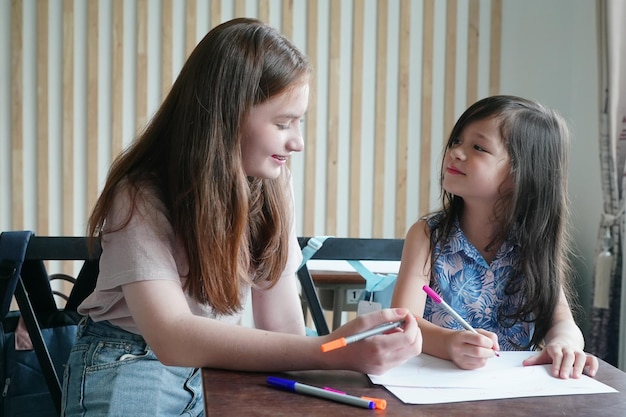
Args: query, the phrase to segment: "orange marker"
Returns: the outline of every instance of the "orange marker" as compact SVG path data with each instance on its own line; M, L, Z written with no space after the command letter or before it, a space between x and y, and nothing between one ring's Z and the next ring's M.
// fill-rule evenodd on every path
M374 328L367 331L343 338L340 338L326 343L321 345L322 352L326 352L347 346L349 344L362 340L371 336L378 335L398 327L404 324L404 320L400 320L402 321L393 322L382 325Z
M367 400L368 400L375 403L376 405L376 409L386 409L387 403L385 399L375 398L373 397L361 396L362 399Z

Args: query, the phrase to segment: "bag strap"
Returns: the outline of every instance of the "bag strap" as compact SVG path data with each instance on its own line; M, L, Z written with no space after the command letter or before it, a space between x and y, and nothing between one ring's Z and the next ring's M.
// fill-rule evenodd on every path
M383 274L375 273L369 270L361 261L355 260L349 260L347 261L366 281L366 291L371 292L381 291L383 290L396 281L397 274Z
M302 268L312 257L322 246L325 240L332 236L315 236L317 237L312 237L307 241L307 245L300 251L302 251L303 259L298 269Z
M84 263L76 278L76 280L68 297L68 299L65 305L65 311L77 311L78 307L94 290L99 272L99 263L98 259L91 259L83 261Z
M0 319L4 319L9 310L17 285L19 275L23 265L26 251L32 232L28 231L12 231L8 232L1 232L0 238Z
M31 237L33 233L29 231L12 231L0 233L0 261L1 269L0 276L2 295L3 318L6 313L3 306L8 298L9 305L14 294L32 343L54 405L59 415L61 410L61 385L51 357L42 335L40 326L27 289L25 283L22 278L25 254ZM47 288L50 289L46 271L42 261L40 261L41 267L33 271L33 276L28 275L30 284L34 284L36 278L47 283ZM35 294L45 292L35 288L31 293ZM9 307L7 303L7 312Z

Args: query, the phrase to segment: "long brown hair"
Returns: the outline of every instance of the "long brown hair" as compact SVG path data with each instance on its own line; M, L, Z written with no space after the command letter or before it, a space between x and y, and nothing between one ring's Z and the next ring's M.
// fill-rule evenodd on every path
M255 19L240 18L228 21L212 29L199 43L189 57L163 103L143 133L112 164L106 183L89 219L88 234L95 237L101 232L120 183L126 182L137 191L147 184L157 192L165 207L177 239L184 247L189 266L185 288L196 301L210 304L216 313L228 314L241 309L240 284L254 271L256 281L271 286L278 280L287 260L288 240L292 217L287 170L276 179L248 178L243 170L241 152L242 126L252 107L307 81L311 70L308 60L290 41L274 29Z

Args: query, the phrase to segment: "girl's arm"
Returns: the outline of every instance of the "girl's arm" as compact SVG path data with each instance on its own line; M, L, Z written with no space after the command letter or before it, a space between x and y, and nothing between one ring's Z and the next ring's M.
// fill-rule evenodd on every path
M312 337L267 331L228 324L213 319L192 315L179 282L163 280L137 281L123 286L123 291L131 313L143 336L161 362L167 365L197 367L212 367L237 370L258 371L281 371L315 369L344 369L377 374L400 364L421 352L421 335L415 319L405 309L387 309L358 317L328 336ZM405 319L406 323L398 332L373 337L324 354L320 348L321 344L372 328L383 323Z
M420 220L411 226L406 235L404 243L401 261L392 299L392 306L408 308L413 314L419 317L423 317L426 300L426 294L422 289L423 285L430 285L430 270L431 266L430 257L430 234L427 224L425 220Z
M426 294L421 287L430 284L430 272L431 268L430 253L430 233L425 220L419 220L409 230L405 238L401 263L392 300L392 307L400 307L409 309L417 318L423 338L423 352L447 360L451 360L462 369L473 369L483 367L487 360L494 356L493 345L498 349L497 336L490 332L479 330L480 334L475 334L471 332L447 329L431 323L423 319L426 300Z
M253 315L256 328L278 332L289 333L305 335L305 323L295 275L288 275L282 277L272 289L265 290L257 288L252 288L252 297Z
M524 365L531 365L552 363L552 375L565 379L570 377L577 378L581 376L583 372L590 376L595 376L598 368L598 362L597 357L584 353L584 338L582 332L575 322L565 295L561 289L559 301L556 307L551 328L545 337L546 345L540 353L524 361Z
M294 227L295 223L295 217L292 221L292 226L289 241L289 255L282 276L272 288L267 289L252 287L252 304L255 327L259 329L304 335L306 330L298 286L297 269L302 259L301 250ZM291 212L296 211L292 205Z

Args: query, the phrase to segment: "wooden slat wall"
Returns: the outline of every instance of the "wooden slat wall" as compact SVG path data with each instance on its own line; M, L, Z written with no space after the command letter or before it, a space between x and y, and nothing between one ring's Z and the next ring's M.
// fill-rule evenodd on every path
M99 99L98 78L100 75L98 70L99 24L99 2L89 1L87 5L88 22L87 29L87 106L86 110L87 120L87 129L86 133L87 153L86 157L87 161L86 178L87 182L86 203L86 207L90 208L94 205L96 200L99 181L98 160L98 109ZM72 198L72 196L64 196L65 197Z
M419 167L419 214L426 213L430 207L429 195L432 180L431 175L431 152L433 105L433 78L434 32L435 8L434 0L424 0L422 28L422 59L421 64L422 68L421 117Z
M62 77L63 82L62 137L62 179L61 196L54 196L61 199L61 208L62 214L60 219L61 225L57 225L58 234L70 236L78 233L74 229L73 225L74 213L73 195L74 191L74 132L73 128L74 102L74 87L73 83L74 75L74 27L72 19L74 14L73 0L63 0L63 43L62 52L63 56ZM23 223L13 223L8 227L15 229L32 227L37 233L46 234L53 230L40 229L38 225L33 226ZM15 130L16 123L12 126ZM19 78L15 74L13 78Z
M147 68L148 64L147 55L147 31L148 19L147 0L137 0L136 46L137 50L136 55L136 66L137 70L136 79L136 91L135 96L136 104L136 127L144 126L147 121L148 108L147 99L147 83L148 79ZM168 61L161 66L164 75L171 66L171 56L163 52L163 55L167 55ZM168 35L164 35L164 40L169 41ZM165 44L162 44L162 48L165 48Z
M318 130L316 121L318 114L318 102L317 97L318 86L317 77L312 77L310 84L309 106L306 117L307 122L305 128L306 148L304 154L304 170L303 203L303 217L301 221L303 231L302 235L306 235L310 236L316 234L315 221L316 202L315 187L317 179L315 175L317 160L317 146L318 138L317 134ZM319 18L318 13L318 0L308 0L306 10L308 19L307 22L306 42L305 49L312 65L316 70L318 67L318 43L317 30Z
M361 161L362 131L363 132L362 124L363 118L362 114L363 102L363 95L362 90L364 75L363 65L364 57L364 7L363 2L358 1L354 3L353 12L352 51L352 64L351 68L352 74L350 120L350 159L349 200L348 205L350 216L349 226L348 231L350 236L356 237L360 236L360 198L361 170L362 166ZM312 227L309 231L313 232Z
M47 131L48 123L48 107L49 99L47 86L48 84L48 50L47 46L48 28L48 3L45 1L38 1L37 25L38 29L37 36L37 125L37 136L36 141L38 150L36 158L38 169L36 173L37 179L37 224L43 229L48 231L49 221L47 214L47 204L49 200L49 188L47 183L49 167L49 155Z
M10 12L10 51L0 51L3 62L10 62L10 91L0 91L0 98L9 103L10 137L5 139L12 152L0 155L0 164L10 164L10 177L0 177L0 186L10 190L11 201L0 201L0 225L2 230L30 228L40 235L83 235L88 215L111 162L144 126L159 104L149 97L164 97L177 74L181 52L187 56L209 28L235 16L255 16L280 29L308 55L315 69L304 130L306 151L292 159L299 233L359 237L401 237L418 216L436 207L440 148L460 111L474 100L499 91L500 41L502 0L399 0L343 1L321 0L198 0L150 2L146 0L79 1L67 0L60 2L14 0L4 9ZM486 68L479 67L480 27L489 27L489 61ZM61 27L62 45L50 45L50 31ZM489 71L485 91L480 91L480 71ZM23 66L32 54L37 65L34 72ZM36 35L25 32L27 22L36 22ZM61 136L52 141L52 124L60 126ZM51 80L62 80L63 88L51 89ZM160 63L157 78L153 75L154 62ZM150 35L158 24L158 40ZM479 22L485 14L491 22ZM60 110L50 103L63 103ZM52 91L61 91L60 97L53 96ZM50 159L61 154L60 162ZM157 22L149 16L161 16ZM50 55L59 50L60 57Z
M124 11L122 2L117 1L113 3L113 23L112 38L113 42L112 49L112 80L123 80L124 72L124 58L123 54L124 38L123 16ZM121 151L123 147L123 108L124 104L123 97L123 82L112 82L112 120L111 155L118 155Z
M338 186L337 181L338 175L339 143L339 118L341 117L340 110L340 81L341 45L340 41L341 35L341 3L336 1L330 3L330 34L328 68L327 129L326 140L327 138L326 175L326 201L331 202L336 201L338 194ZM332 231L337 229L337 206L334 204L326 204L325 229Z
M400 4L400 17L399 38L398 87L397 92L398 96L397 100L398 104L397 119L398 131L396 157L396 198L395 229L394 236L401 237L405 235L407 215L406 211L407 200L408 160L409 116L410 118L409 107L410 65L410 35L411 31L410 10L411 3L410 0L402 0Z
M373 199L373 236L379 237L383 235L384 208L385 166L385 152L387 136L387 122L386 117L387 105L386 101L387 87L387 60L383 58L388 47L387 43L388 17L388 8L389 2L385 1L378 1L376 24L376 52L379 59L376 60L375 93L375 102L374 149L374 158L373 169L375 173L373 183L373 195L377 197Z
M12 111L10 120L12 121L11 142L11 156L9 160L12 168L10 179L3 179L3 186L7 183L12 186L11 201L11 206L7 207L6 203L2 205L3 210L10 210L10 216L2 216L11 220L7 228L3 225L2 230L13 228L23 228L24 222L24 154L23 103L23 79L19 77L13 77L11 95ZM23 8L21 2L13 1L11 9L11 38L12 42L11 69L11 74L21 74L23 70L23 52L22 43L23 21ZM3 164L7 156L3 155Z

